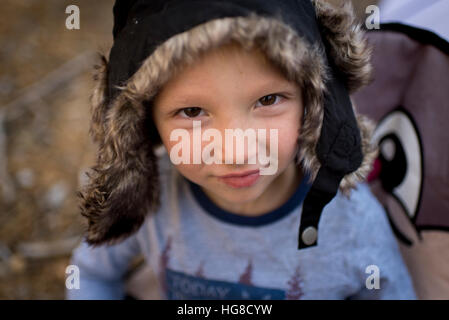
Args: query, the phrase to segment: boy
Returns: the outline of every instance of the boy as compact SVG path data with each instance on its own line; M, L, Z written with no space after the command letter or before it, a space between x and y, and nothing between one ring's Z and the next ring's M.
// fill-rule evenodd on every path
M348 94L367 82L369 74L369 51L348 10L334 10L318 1L206 1L143 1L117 1L114 10L114 45L95 94L92 133L100 145L98 162L91 177L91 182L82 194L82 214L88 218L89 230L85 240L75 251L71 262L80 268L81 288L67 291L68 298L122 298L124 293L121 279L131 258L141 252L159 276L162 292L168 299L280 299L415 298L412 285L383 211L364 183L357 185L368 173L376 151L370 144L369 122L361 116L355 118ZM221 139L228 132L257 132L256 141L237 135L237 143L243 142L243 151ZM161 146L163 153L157 158L154 149Z

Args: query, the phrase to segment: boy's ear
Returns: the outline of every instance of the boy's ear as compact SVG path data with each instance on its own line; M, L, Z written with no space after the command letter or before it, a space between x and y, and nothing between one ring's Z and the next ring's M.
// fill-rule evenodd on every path
M356 92L359 88L369 83L371 79L372 67L370 62L371 54L371 47L369 47L363 31L360 26L356 21L354 12L350 1L345 1L341 6L334 6L323 0L312 0L315 7L317 17L324 43L325 43L328 56L333 62L345 78L346 86L350 93Z

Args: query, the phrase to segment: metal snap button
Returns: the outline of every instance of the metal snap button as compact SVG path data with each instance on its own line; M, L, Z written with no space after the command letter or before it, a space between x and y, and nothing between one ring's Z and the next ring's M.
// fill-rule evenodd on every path
M303 241L306 245L311 245L316 242L317 238L317 230L315 227L311 226L308 226L303 232L301 237Z

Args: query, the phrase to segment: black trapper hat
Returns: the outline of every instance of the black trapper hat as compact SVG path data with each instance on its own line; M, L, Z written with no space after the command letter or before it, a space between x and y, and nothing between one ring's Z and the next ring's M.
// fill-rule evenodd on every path
M114 6L114 43L109 56L109 62L104 58L98 85L93 97L94 117L92 123L92 134L100 145L98 161L90 177L91 181L82 196L82 213L89 221L87 240L92 245L121 239L137 230L148 211L158 203L159 192L154 152L155 141L149 141L145 126L148 117L143 108L169 77L175 65L206 50L233 40L245 45L256 43L265 47L264 52L288 74L290 78L300 82L305 92L306 112L299 141L302 150L298 158L312 179L312 185L304 201L298 237L298 249L316 245L320 215L325 205L330 202L340 188L346 193L368 174L375 151L369 144L370 128L366 119L355 115L349 94L368 82L370 73L369 51L359 28L355 27L351 9L347 6L335 9L320 1L298 0L117 0ZM201 41L196 40L199 34L207 35ZM277 48L283 48L282 52L276 52ZM291 59L296 55L302 59Z

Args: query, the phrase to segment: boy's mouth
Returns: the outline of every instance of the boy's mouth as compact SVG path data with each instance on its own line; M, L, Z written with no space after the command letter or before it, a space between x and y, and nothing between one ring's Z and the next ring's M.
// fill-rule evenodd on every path
M218 176L219 179L228 185L234 188L240 188L252 186L258 179L260 175L259 173L259 169L255 170L246 171L241 173L233 173L221 176Z

